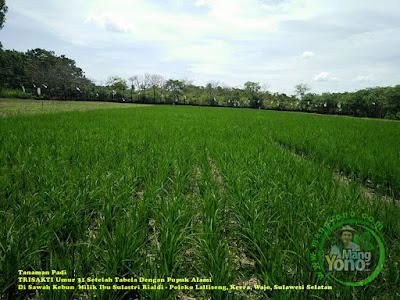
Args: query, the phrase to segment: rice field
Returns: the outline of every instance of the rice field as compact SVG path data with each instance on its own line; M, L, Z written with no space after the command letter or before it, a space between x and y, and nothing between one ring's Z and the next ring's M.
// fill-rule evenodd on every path
M400 225L399 193L400 189L400 122L244 109L172 106L126 106L99 110L10 115L0 118L0 283L1 299L323 299L393 299L399 297ZM372 216L383 223L382 236L386 255L383 269L371 283L358 287L336 284L326 278L319 279L310 260L312 243L319 228L333 216L351 211ZM20 289L20 271L40 271L65 270L67 275L61 277L75 282L57 284L72 287L62 290L36 288L47 283L33 283L34 289ZM125 289L113 289L116 278L123 278ZM305 289L289 290L279 287L305 285ZM332 286L329 290L308 289L307 286ZM94 277L98 280L112 278L113 284L104 281L93 283Z
M136 107L140 107L142 104L106 102L88 101L57 101L43 100L21 99L16 99L0 98L0 116L9 116L44 113L51 113L65 111L82 111L98 109L113 108L126 108L127 106Z

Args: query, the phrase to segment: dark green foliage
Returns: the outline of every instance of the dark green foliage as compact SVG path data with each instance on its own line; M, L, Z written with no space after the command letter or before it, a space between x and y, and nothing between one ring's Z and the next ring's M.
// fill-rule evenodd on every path
M6 20L5 15L8 10L8 7L6 5L5 0L0 0L0 29L2 29L4 25L5 20L5 18ZM1 42L0 44L0 49L1 47Z
M369 88L350 93L323 93L322 95L310 94L306 94L303 98L302 102L303 106L302 109L306 111L330 114L337 114L350 115L358 117L370 117L379 118L400 119L400 84L393 87L381 87Z
M169 79L165 84L165 90L171 93L171 97L168 98L170 103L179 103L182 101L183 101L181 96L182 94L183 84L181 81L177 80Z
M41 88L41 95L46 95L45 98L62 99L85 99L89 98L88 92L93 85L83 74L83 70L75 66L75 61L68 58L63 55L57 57L54 52L48 51L41 49L34 49L26 52L26 53L8 50L0 50L0 88L19 89L30 93L34 96L39 96L36 89Z
M28 61L27 56L23 53L17 51L5 50L0 49L0 88L21 89L21 86L28 86L30 82L28 75L27 65Z

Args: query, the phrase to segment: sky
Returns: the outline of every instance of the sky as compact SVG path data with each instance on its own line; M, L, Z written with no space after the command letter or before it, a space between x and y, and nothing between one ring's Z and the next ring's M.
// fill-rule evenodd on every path
M392 86L400 84L400 1L396 0L178 0L71 0L65 1L43 0L6 0L8 10L4 27L0 32L0 39L4 49L13 49L21 51L38 48L46 49L75 60L77 65L84 70L86 76L99 84L104 84L109 76L119 76L126 79L133 75L159 74L167 78L192 80L195 85L203 85L212 80L231 87L242 87L247 80L268 85L270 91L292 95L296 84L303 83L309 85L313 93L353 91L374 86Z

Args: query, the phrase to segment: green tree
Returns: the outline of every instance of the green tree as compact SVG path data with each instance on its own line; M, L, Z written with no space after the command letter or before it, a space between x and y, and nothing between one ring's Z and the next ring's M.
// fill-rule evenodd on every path
M147 102L146 91L150 86L150 79L151 75L149 73L145 73L144 75L140 77L140 82L139 86L140 92L140 98L142 103L143 103Z
M170 91L173 97L173 102L179 102L179 96L183 88L183 84L181 81L177 80L169 79L165 84L165 90Z
M133 103L133 93L134 91L138 91L140 90L140 85L141 79L139 75L134 75L130 77L129 80L131 84L130 89L131 100ZM139 92L137 94L137 101L139 101Z
M205 90L209 95L208 100L208 104L213 105L215 105L216 101L215 97L216 95L217 89L219 85L219 82L217 81L211 81L206 85Z
M256 108L261 107L262 104L259 96L259 92L261 88L260 84L258 82L254 82L248 81L244 84L244 88L248 95L250 103L250 107Z
M2 29L4 25L5 20L5 18L6 20L5 15L8 10L8 7L6 5L5 0L0 0L0 29Z
M163 87L164 80L163 76L162 76L158 74L153 74L149 76L149 86L152 88L153 92L153 102L156 102L156 95L157 89L161 90L162 85Z
M8 8L5 3L5 0L0 0L0 31L3 28L5 20L5 13L7 12ZM0 51L2 48L2 44L0 40Z
M128 88L126 80L120 77L116 76L112 76L107 79L106 84L109 89L112 89L111 94L111 96L112 100L116 99L125 101L124 98L124 91Z
M24 53L13 50L4 50L0 49L0 89L3 88L19 89L23 86L27 86L29 81L27 76L25 67L27 59Z
M295 91L296 95L297 95L302 99L307 91L311 90L311 87L309 85L305 84L297 84L295 87Z
M52 97L67 99L68 94L74 98L83 98L83 90L88 81L85 77L82 70L75 65L75 61L64 56L56 56L54 52L37 48L26 52L27 61L26 68L29 80L32 86L41 88L43 93Z
M120 77L116 76L112 76L107 79L106 85L111 88L115 90L123 91L127 89L127 84L126 80Z
M63 54L57 61L57 63L53 71L53 75L59 89L59 97L65 100L68 98L68 93L70 96L77 95L81 96L81 95L87 85L94 85L90 80L86 79L81 68L75 66L75 61L66 57Z
M56 76L56 72L54 67L57 65L57 58L54 52L45 50L43 49L38 48L27 51L27 55L28 61L27 66L27 70L31 85L42 90L43 96L48 94L52 98L52 91L59 83Z
M182 88L184 95L184 103L187 104L189 103L189 100L187 98L187 94L188 88L191 84L192 86L193 81L186 78L185 78L181 80L182 84Z
M395 87L389 87L385 88L386 90L385 97L386 99L384 103L385 108L385 117L388 117L394 119L400 119L400 85L396 85Z

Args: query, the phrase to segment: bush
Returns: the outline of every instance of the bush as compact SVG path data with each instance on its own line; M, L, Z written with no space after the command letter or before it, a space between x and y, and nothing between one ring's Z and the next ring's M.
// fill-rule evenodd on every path
M3 98L17 98L26 99L31 98L31 95L28 93L24 92L20 90L8 89L1 89L0 93L0 97Z

